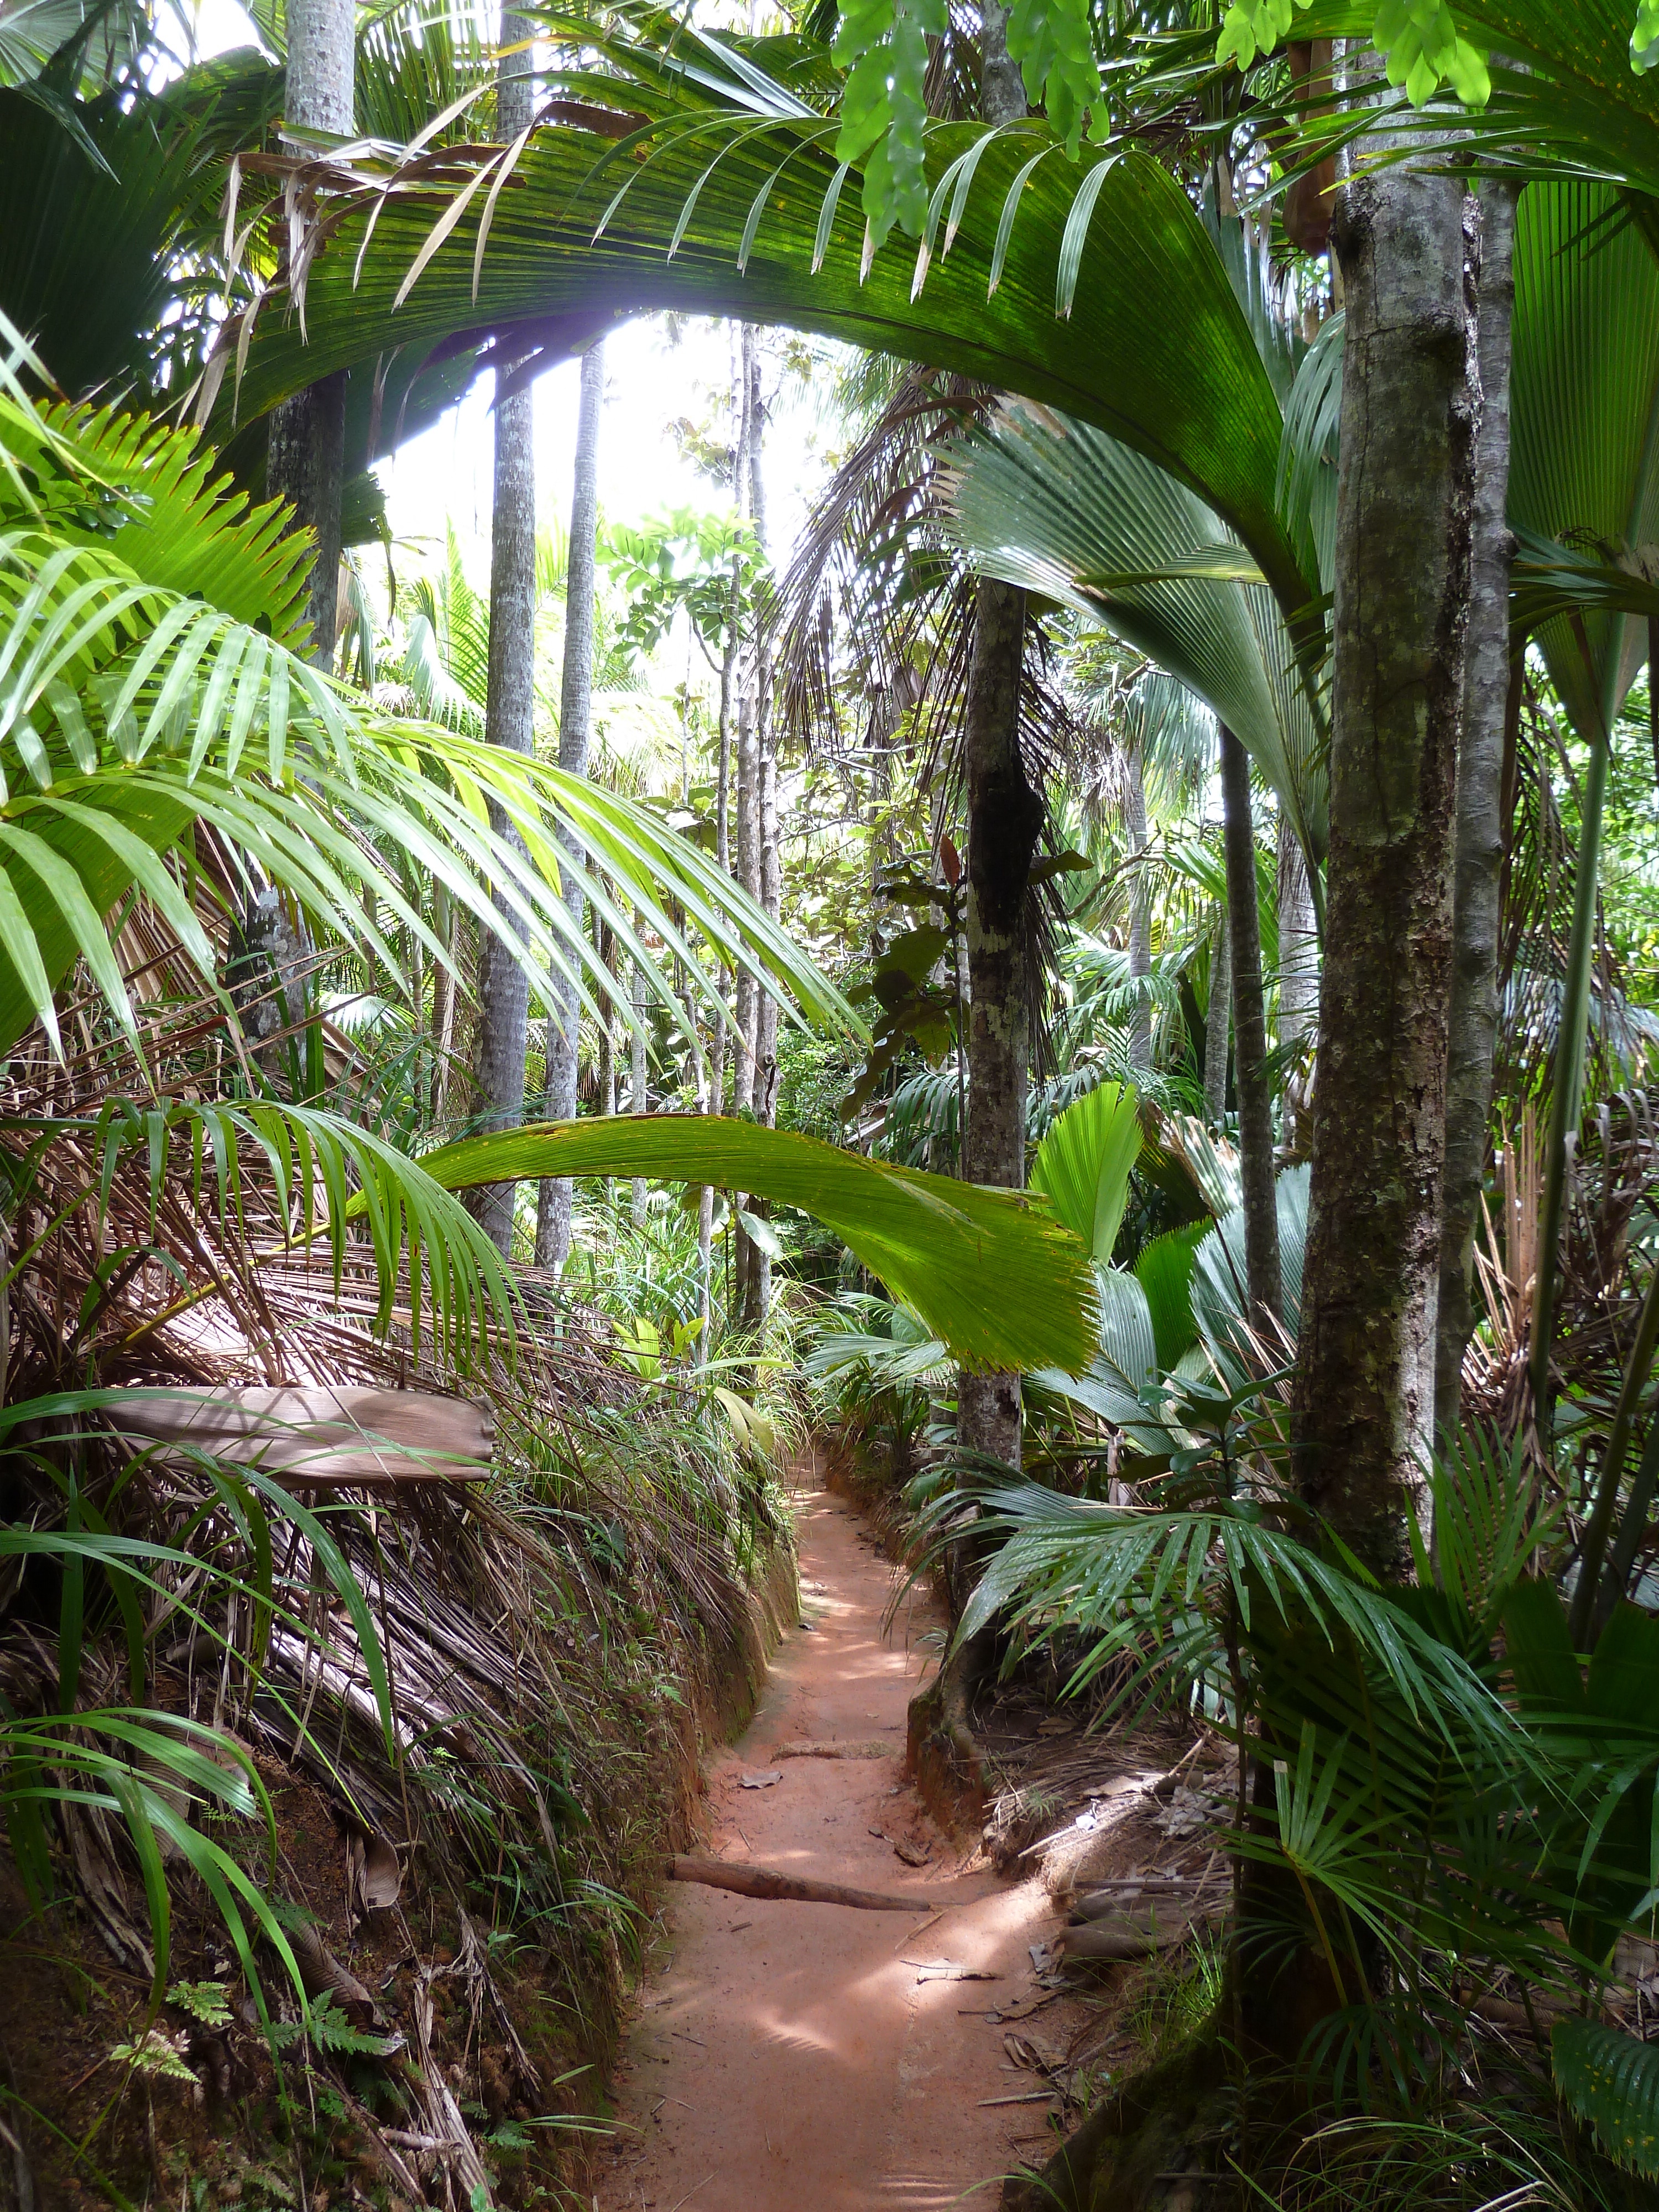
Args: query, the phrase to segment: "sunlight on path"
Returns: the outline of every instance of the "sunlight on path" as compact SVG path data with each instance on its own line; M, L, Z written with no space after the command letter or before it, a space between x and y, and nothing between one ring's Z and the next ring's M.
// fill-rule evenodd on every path
M739 1744L711 1762L705 1847L718 1856L919 1898L917 1919L816 1905L757 1902L689 1885L669 1890L672 1958L647 1976L620 2079L624 2135L596 2182L601 2212L837 2212L880 2206L934 2212L960 2199L994 2205L997 2179L1042 2136L1042 2106L981 2109L977 2100L1030 2090L1033 2077L1011 2069L985 2009L1030 1979L1026 1946L1050 1931L1054 1919L1040 1883L1006 1887L987 1872L960 1875L961 1856L929 1822L902 1777L907 1702L934 1662L913 1644L934 1621L920 1604L882 1634L890 1571L858 1537L858 1516L828 1492L797 1495L805 1629L780 1648L754 1722ZM795 1739L891 1741L890 1758L775 1759L775 1747ZM915 1962L945 1959L1000 1975L997 1982L919 1981ZM895 1844L932 1847L931 1863L912 1870L896 1855ZM741 1775L777 1770L781 1779L762 1790L741 1787Z

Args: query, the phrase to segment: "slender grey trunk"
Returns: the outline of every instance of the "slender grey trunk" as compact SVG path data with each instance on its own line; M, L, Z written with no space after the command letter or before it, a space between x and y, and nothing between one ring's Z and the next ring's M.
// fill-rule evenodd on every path
M1043 805L1027 779L1018 735L1026 610L1024 591L985 577L977 585L964 732L968 835L965 931L969 992L967 1036L968 1104L960 1157L964 1179L1018 1188L1024 1183L1029 984L1024 953L1024 912L1030 866L1043 819ZM1018 1374L971 1375L963 1371L957 1382L957 1438L963 1446L1018 1468L1022 1455L1021 1389ZM981 0L981 113L989 124L1010 123L1028 112L1020 72L1006 52L1006 11L994 0Z
M1206 1020L1204 1084L1208 1120L1218 1130L1225 1122L1231 1012L1231 945L1225 907L1217 915L1212 951L1208 1000Z
M759 896L758 757L756 703L752 690L745 682L737 715L735 876L741 887L752 896ZM754 981L746 969L740 969L736 980L734 1029L733 1107L740 1114L751 1110L754 1103L757 996Z
M743 566L740 556L733 556L725 647L721 665L716 787L716 854L721 868L732 872L733 732L738 709L744 608ZM725 1070L728 1034L732 1035L734 1057L733 1108L741 1103L744 1022L743 979L738 977L734 1024L728 1024L727 1006L732 988L732 972L723 965L719 969L708 1081L702 1110L718 1115L725 1111ZM752 426L747 348L753 335L741 325L731 391L735 424L732 465L732 494L738 518L748 516L751 487L749 458ZM706 1358L712 1308L708 1292L712 1273L713 1194L706 1190L699 1193L699 1261L705 1325L701 1341L702 1356ZM741 811L741 781L736 796Z
M1462 185L1420 172L1408 161L1352 176L1340 195L1333 231L1345 281L1347 319L1340 419L1327 919L1312 1164L1312 1197L1293 1413L1294 1464L1303 1492L1370 1569L1386 1579L1410 1576L1407 1516L1424 1519L1423 1462L1431 1440L1450 986L1455 779L1470 581L1472 420L1463 289Z
M981 116L986 122L999 125L1019 119L1029 112L1020 68L1008 52L1006 40L1007 10L996 0L981 0Z
M1144 867L1133 865L1130 875L1127 945L1129 979L1134 996L1130 1021L1128 1055L1130 1067L1138 1077L1151 1073L1152 1064L1152 1023L1149 986L1152 975L1151 902ZM1148 829L1142 756L1138 744L1126 749L1124 769L1124 805L1125 823L1132 861L1139 861L1148 847Z
M1301 1048L1317 1033L1319 954L1312 896L1301 845L1281 813L1279 823L1278 890L1279 945L1278 1034L1281 1048ZM1288 1078L1285 1096L1283 1134L1286 1149L1296 1158L1304 1158L1311 1146L1311 1093L1306 1073L1297 1070Z
M434 959L432 1029L433 1053L428 1113L434 1124L441 1121L447 1107L456 996L454 978L448 965L440 959ZM433 892L433 925L434 936L453 960L456 948L453 908L447 889L434 882Z
M1248 755L1234 734L1223 725L1219 734L1233 1015L1248 1291L1254 1318L1279 1317L1283 1311L1272 1111L1262 979L1255 836Z
M1437 1431L1455 1432L1460 1414L1462 1363L1474 1320L1471 1295L1474 1246L1486 1157L1498 1012L1497 970L1502 866L1505 846L1503 793L1510 673L1508 609L1513 540L1506 519L1516 187L1490 179L1468 202L1473 325L1472 372L1478 380L1479 427L1475 448L1469 607L1462 729L1457 761L1454 944L1447 1073L1446 1149L1437 1333L1434 1419Z
M760 892L759 752L759 669L752 663L744 668L738 708L736 767L736 877L744 890L757 900ZM743 445L738 462L740 511L757 522L755 495L757 452L761 438L758 402L758 356L756 328L744 323L740 331ZM750 974L741 970L737 976L733 1079L734 1110L751 1112L755 1104L757 991Z
M310 658L321 666L331 665L337 637L346 389L345 373L337 371L276 406L269 418L267 492L293 503L295 527L315 533L316 554L309 586ZM354 129L355 10L353 0L289 0L286 15L288 49L283 119L298 133L319 132L345 139Z
M615 1047L611 998L602 993L599 1000L599 1081L601 1115L614 1117L617 1110L617 1089ZM613 963L616 956L616 939L609 925L604 923L598 931L596 948L599 969L614 980Z
M316 544L306 605L312 634L307 657L325 669L332 664L337 629L346 377L337 371L277 405L269 417L266 489L293 506L292 530L312 532ZM274 889L246 899L232 928L226 975L241 1007L248 1041L256 1049L283 1030L297 1029L305 1022L305 973L313 954L307 931ZM351 136L354 113L355 15L353 0L293 0L289 9L284 119L297 134L319 132L343 138ZM258 1054L270 1073L278 1073L286 1056L279 1045Z
M604 349L600 342L582 356L567 574L559 739L559 767L572 775L586 775L591 732L597 530L597 454L604 396ZM551 1120L570 1120L576 1115L580 1009L574 981L566 981L547 1018L545 1115ZM562 1267L568 1255L571 1235L572 1185L568 1178L544 1179L538 1185L536 1247L538 1266ZM581 938L585 901L577 879L566 869L562 876L563 896L570 915L572 951ZM579 844L567 836L563 840L578 860L583 857Z
M778 842L775 732L773 713L773 671L765 625L757 623L755 641L754 776L755 896L764 911L776 920L781 913L781 865ZM775 1126L777 1096L777 1003L758 983L754 988L754 1040L750 1106L757 1121L768 1127ZM763 560L769 551L763 461L765 422L760 349L755 345L749 353L750 502L757 546ZM764 1328L771 1300L770 1255L738 1227L736 1249L744 1327L757 1334ZM767 1210L751 1200L750 1212Z
M499 391L513 365L499 370L494 431L494 467L486 738L489 743L527 753L533 749L535 582L535 498L533 465L533 396L528 386L503 398ZM500 932L480 932L474 1072L477 1127L487 1131L516 1127L523 1119L529 988L526 967ZM511 1255L517 1184L504 1182L475 1187L463 1200L505 1257ZM503 136L522 129L532 110L528 55L515 55L502 61L497 94L499 128ZM502 12L502 46L531 35L527 19ZM508 933L521 939L525 933L498 890L494 902ZM522 854L522 842L492 804L492 826Z
M716 859L722 872L731 872L732 742L742 639L743 592L741 556L733 556L725 639L720 677L715 799ZM747 463L749 427L748 386L734 364L731 398L734 418L732 494L739 517L745 514L750 486ZM715 1028L713 1041L712 1087L715 1113L724 1112L728 1010L732 986L732 971L723 964L719 968Z
M645 972L637 962L633 966L631 1000L636 1024L630 1035L629 1111L632 1115L648 1112L646 1039L643 1024L648 1003ZM631 1215L635 1224L643 1223L646 1212L646 1182L643 1177L635 1177L631 1184Z

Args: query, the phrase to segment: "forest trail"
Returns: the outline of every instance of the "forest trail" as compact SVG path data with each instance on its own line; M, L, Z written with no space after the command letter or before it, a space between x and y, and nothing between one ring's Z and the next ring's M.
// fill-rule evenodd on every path
M671 1955L651 1961L619 2077L620 2118L626 2124L595 2184L601 2212L849 2212L882 2207L939 2212L974 2190L973 2203L994 2204L996 2179L1047 2142L1043 2100L985 2106L979 2100L1030 2095L1040 2084L1006 2061L1002 2030L983 2014L1030 1987L1029 1946L1052 1933L1054 1914L1041 1881L1005 1884L988 1871L962 1874L962 1853L939 1832L902 1777L907 1703L936 1661L916 1640L938 1620L921 1597L883 1634L892 1570L860 1534L860 1517L845 1500L816 1486L795 1493L805 1622L780 1646L749 1731L710 1762L702 1850L726 1859L917 1898L918 1917L799 1902L763 1902L679 1883L667 1892ZM781 1743L890 1741L890 1757L775 1759ZM916 1962L946 1960L998 1975L992 1982L921 1978ZM895 1851L931 1850L931 1863L913 1870ZM777 1782L745 1789L740 1778L770 1771Z

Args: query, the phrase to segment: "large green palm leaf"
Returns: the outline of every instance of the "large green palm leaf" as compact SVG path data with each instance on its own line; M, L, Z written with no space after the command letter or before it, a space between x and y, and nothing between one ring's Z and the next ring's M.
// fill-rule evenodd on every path
M1620 222L1618 196L1604 185L1540 184L1522 194L1516 228L1510 516L1518 529L1653 580L1659 572L1659 267L1637 228ZM1646 630L1621 615L1592 611L1549 620L1538 633L1551 676L1576 726L1587 738L1601 734L1604 712L1611 720L1647 650Z
M0 92L0 308L34 338L58 384L77 397L98 388L154 390L170 361L193 374L212 337L209 296L216 289L207 264L230 149L253 142L281 106L282 76L262 57L245 51L199 64L158 91L131 82L82 102L68 94L48 106L34 87Z
M723 105L588 77L577 88L623 107L650 100L664 118L617 143L600 130L542 127L507 169L494 149L452 149L374 177L365 166L355 195L337 165L331 241L308 276L305 340L295 318L266 310L251 338L240 384L228 372L245 331L231 329L201 402L228 422L234 386L245 417L319 375L401 345L416 356L465 331L533 325L538 343L574 350L605 322L651 308L691 309L811 329L1015 390L1104 428L1199 492L1241 538L1287 610L1313 596L1275 508L1279 405L1222 260L1179 184L1146 156L1113 153L1078 168L1041 121L997 132L941 125L927 138L933 213L920 249L890 240L866 267L854 185L827 151L833 128L775 89L741 117ZM490 228L480 256L477 230L487 206Z
M1051 1367L1069 1374L1085 1370L1097 1347L1096 1292L1084 1245L1036 1195L963 1183L847 1152L808 1137L724 1117L653 1115L609 1117L530 1127L462 1140L422 1156L421 1172L446 1191L497 1182L586 1175L648 1176L738 1190L807 1212L827 1224L965 1366L990 1370ZM367 1212L367 1201L353 1200L353 1215Z

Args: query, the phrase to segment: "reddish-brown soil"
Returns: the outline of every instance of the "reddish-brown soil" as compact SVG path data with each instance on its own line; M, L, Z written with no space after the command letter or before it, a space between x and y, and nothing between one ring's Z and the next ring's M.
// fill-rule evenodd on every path
M668 1891L666 1944L648 1968L618 2082L623 2130L595 2179L601 2212L847 2212L884 2206L932 2212L981 2185L976 2202L995 2202L994 2179L1050 2144L1045 2100L988 2106L981 2100L1040 2093L1040 2078L1012 2066L988 2009L1031 1992L1030 1946L1053 1934L1058 1920L1045 1887L1034 1876L1015 1887L966 1867L967 1850L933 1826L902 1774L907 1703L934 1662L917 1640L939 1622L920 1599L884 1633L892 1571L870 1547L849 1504L815 1489L797 1499L805 1620L780 1648L748 1733L710 1765L702 1848L736 1863L752 1862L872 1890L915 1893L916 1917L796 1902L763 1902L680 1884ZM781 1743L889 1741L890 1758L775 1759ZM996 1974L994 1981L921 1980L916 1963L945 1960ZM913 1869L895 1850L931 1849L930 1863ZM781 1778L764 1788L744 1788L742 1777L773 1771Z

